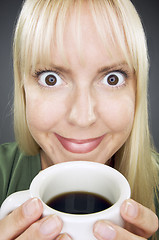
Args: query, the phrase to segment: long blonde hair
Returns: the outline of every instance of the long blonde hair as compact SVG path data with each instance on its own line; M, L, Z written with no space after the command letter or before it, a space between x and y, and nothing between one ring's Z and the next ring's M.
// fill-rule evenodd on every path
M115 162L115 168L124 174L130 183L132 191L132 197L139 202L154 210L154 190L157 186L158 176L157 172L158 168L155 158L155 154L152 154L152 150L148 123L147 98L148 72L149 68L146 39L140 19L132 3L128 0L44 0L26 0L24 4L18 20L15 32L14 45L14 63L15 85L14 114L15 133L17 141L23 151L29 154L34 155L38 153L39 147L30 134L27 124L25 112L25 96L23 86L24 75L30 73L28 72L35 68L38 61L47 61L50 56L50 46L56 42L58 48L63 54L63 36L66 26L68 17L72 10L76 10L77 12L77 39L80 43L80 13L82 4L88 3L91 12L99 34L108 51L110 50L106 45L106 37L108 33L114 47L117 43L125 57L126 61L133 67L137 82L136 99L136 106L134 122L131 134L120 150L115 154L114 158L119 160Z

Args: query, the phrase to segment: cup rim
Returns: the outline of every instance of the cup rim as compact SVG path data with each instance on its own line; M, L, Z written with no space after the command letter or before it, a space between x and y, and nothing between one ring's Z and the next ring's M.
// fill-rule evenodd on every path
M113 208L114 210L119 208L123 201L130 198L131 192L130 186L127 180L120 172L113 168L107 165L101 163L88 161L71 161L69 162L64 162L53 165L39 172L32 181L30 187L30 192L32 197L37 197L41 200L44 207L44 212L46 211L50 211L50 210L55 213L53 214L59 214L64 217L65 216L72 216L75 218L88 218L93 216L95 217L107 213L108 216L112 211ZM59 170L62 166L66 169L72 167L78 167L80 164L81 168L83 166L88 166L92 167L101 168L103 172L104 171L111 171L112 174L117 177L118 181L120 180L119 184L122 185L122 191L118 200L110 207L104 210L98 212L87 214L74 214L62 212L51 208L41 199L39 192L38 193L40 186L38 189L37 184L39 185L47 176L48 178L49 173Z

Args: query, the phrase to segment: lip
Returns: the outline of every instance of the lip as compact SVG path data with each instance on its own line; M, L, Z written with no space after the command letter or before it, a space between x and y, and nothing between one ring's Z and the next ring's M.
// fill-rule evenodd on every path
M82 140L78 139L65 138L57 134L55 134L57 138L64 148L68 151L72 153L79 153L77 154L87 153L92 151L96 148L98 147L98 146L101 142L104 137L104 135L100 136L101 137L86 139Z

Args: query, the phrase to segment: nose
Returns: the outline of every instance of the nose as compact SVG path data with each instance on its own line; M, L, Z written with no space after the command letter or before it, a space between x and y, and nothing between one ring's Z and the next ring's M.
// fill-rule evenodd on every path
M76 125L83 128L91 125L96 122L95 105L95 101L93 97L90 93L88 89L79 89L75 91L72 97L69 115L69 122L74 125Z

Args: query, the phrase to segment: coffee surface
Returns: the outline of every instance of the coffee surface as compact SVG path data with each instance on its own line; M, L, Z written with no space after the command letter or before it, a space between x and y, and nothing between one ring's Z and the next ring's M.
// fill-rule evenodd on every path
M104 197L97 194L85 192L69 192L56 196L49 200L46 204L50 207L56 210L67 213L76 214L88 214L98 212L106 209L112 206L112 203Z

